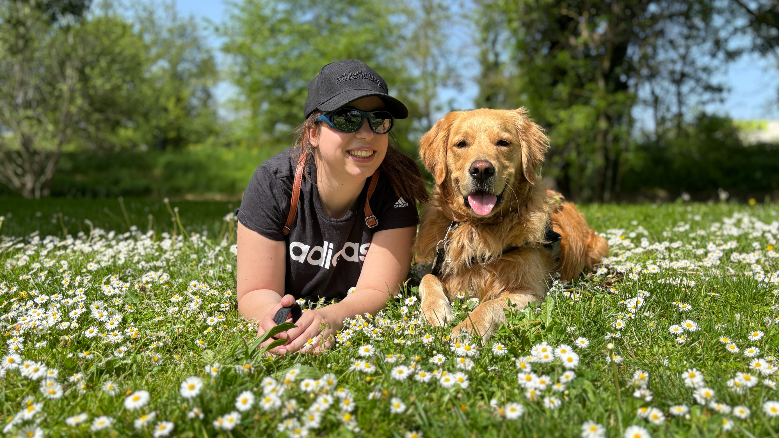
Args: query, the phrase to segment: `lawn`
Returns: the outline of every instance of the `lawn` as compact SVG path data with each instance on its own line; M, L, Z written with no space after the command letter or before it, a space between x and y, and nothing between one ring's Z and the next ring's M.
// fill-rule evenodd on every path
M448 339L448 332L476 303L467 297L456 300L457 320L447 328L434 328L421 321L413 278L385 311L348 321L333 349L324 354L269 358L256 346L256 328L236 315L234 204L127 200L90 201L1 199L0 208L0 324L6 346L0 371L0 418L5 435L44 436L325 436L554 436L615 437L672 436L709 437L732 433L756 437L779 436L779 394L776 390L779 340L779 255L774 248L779 232L779 205L700 204L632 205L589 205L581 207L591 225L609 240L610 253L600 270L572 284L551 283L549 295L539 308L510 311L507 324L489 341Z

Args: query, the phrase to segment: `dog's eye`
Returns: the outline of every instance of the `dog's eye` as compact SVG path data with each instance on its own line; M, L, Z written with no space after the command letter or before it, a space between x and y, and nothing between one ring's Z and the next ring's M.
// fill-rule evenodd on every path
M502 139L500 140L498 140L496 144L498 145L496 146L509 146L510 144L510 142L506 140Z
M457 148L464 148L467 146L467 142L465 140L461 140L457 142L456 142L454 146Z

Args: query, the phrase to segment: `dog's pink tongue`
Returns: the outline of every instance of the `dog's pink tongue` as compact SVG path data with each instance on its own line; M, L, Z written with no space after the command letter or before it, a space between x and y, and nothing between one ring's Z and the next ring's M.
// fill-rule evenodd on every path
M497 196L488 193L481 192L475 193L468 196L468 201L473 211L477 214L482 216L487 215L491 212L497 201Z

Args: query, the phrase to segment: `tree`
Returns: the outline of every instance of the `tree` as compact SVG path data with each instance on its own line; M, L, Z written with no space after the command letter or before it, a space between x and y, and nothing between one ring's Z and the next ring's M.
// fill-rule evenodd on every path
M401 1L365 0L360 2L340 0L246 0L239 3L232 3L228 20L216 29L225 40L222 50L230 59L228 76L239 91L233 102L241 126L242 136L254 145L278 147L289 143L291 131L302 121L308 83L326 63L347 58L358 58L380 73L389 85L389 92L407 105L412 123L399 123L392 132L409 151L415 150L413 142L419 133L432 125L431 114L441 108L434 98L439 85L443 83L453 84L453 67L444 54L445 36L443 24L452 17L449 3L438 0L415 0Z
M662 105L668 106L668 94L676 98L676 115L679 119L686 111L688 99L699 90L716 93L718 89L712 82L714 63L705 64L721 45L710 1L665 0L649 2L638 0L564 2L520 0L484 0L479 2L483 74L480 83L480 102L507 107L526 106L535 120L549 131L551 147L545 170L553 176L562 190L575 199L609 201L616 197L634 145L634 110L640 101L644 87L661 84L674 90L676 94L662 93Z
M31 2L9 2L0 12L0 135L0 182L29 198L38 198L49 194L47 185L53 176L63 149L76 147L78 138L95 138L108 127L122 124L133 116L122 110L139 111L133 107L135 82L143 75L142 41L134 36L130 27L124 21L109 17L90 20L73 16L62 16L54 21L43 5L35 0Z
M206 42L205 34L192 16L182 17L178 14L173 1L162 2L149 2L135 4L134 22L137 33L146 43L145 89L139 91L144 98L148 109L139 124L138 129L142 134L142 142L154 144L158 150L180 149L190 144L201 142L217 133L219 129L216 108L211 90L217 82L218 73L213 51Z

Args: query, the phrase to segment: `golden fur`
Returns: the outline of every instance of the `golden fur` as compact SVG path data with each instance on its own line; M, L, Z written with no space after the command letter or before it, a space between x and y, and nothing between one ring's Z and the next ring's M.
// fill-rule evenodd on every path
M449 299L461 291L481 300L468 318L453 329L454 336L465 330L478 333L486 341L505 320L504 310L508 300L521 308L533 301L539 303L546 295L548 275L557 269L565 281L574 278L584 269L592 269L608 252L607 242L588 226L573 204L560 202L548 194L537 174L542 164L549 143L541 128L530 120L523 109L513 110L480 110L452 112L443 117L421 140L420 153L423 163L436 181L432 202L424 208L415 247L418 258L432 260L452 221L458 224L449 233L446 245L446 259L440 277L425 275L419 287L423 315L432 325L442 325L453 319ZM499 196L497 203L487 214L477 214L466 202L476 192ZM548 222L562 237L559 263L555 265L554 256L543 245ZM477 164L483 167L489 165L494 173L486 173L477 180L473 175L479 171ZM512 246L520 248L503 255L504 249Z

